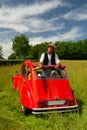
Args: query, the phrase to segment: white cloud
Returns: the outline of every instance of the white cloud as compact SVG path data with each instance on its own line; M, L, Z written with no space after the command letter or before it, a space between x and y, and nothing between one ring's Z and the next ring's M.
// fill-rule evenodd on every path
M59 25L58 21L55 26L54 22L59 18L54 18L53 20L53 17L51 21L51 19L47 20L46 20L39 18L30 18L28 19L26 21L26 19L19 23L11 22L12 23L6 22L2 22L0 25L0 27L5 29L6 28L11 29L17 32L22 33L29 32L27 31L34 33L43 32L50 31L54 31L63 29L65 26L64 27L64 23L61 22ZM8 32L9 34L9 31Z
M58 7L59 6L67 6L63 1L55 0L54 1L50 0L52 1L42 2L37 3L30 5L21 5L16 7L12 7L4 6L1 8L0 7L0 12L1 20L10 21L8 22L12 21L10 22L15 21L17 21L15 22L20 21L20 19L27 15L29 16L33 16L41 14L46 13L46 12Z
M6 58L12 53L12 43L10 39L7 39L5 40L1 43L0 44L2 47L2 49L3 57Z
M72 40L76 40L74 39L79 38L83 35L81 31L80 27L73 27L70 31L65 33L66 34L60 34L58 37L59 39L63 41L64 40L68 40L66 41Z
M16 7L9 7L4 5L4 6L0 8L0 27L3 28L7 28L12 29L18 32L22 33L26 32L31 31L33 30L35 32L38 31L36 32L45 31L45 28L47 32L47 27L51 29L48 29L49 30L53 29L53 31L56 27L53 26L52 23L54 20L53 21L49 21L49 22L45 20L38 18L38 15L43 14L53 9L64 6L69 6L68 4L63 1L59 0L57 0L51 1L53 0L49 1L41 2L37 3L37 2L31 5L20 5ZM35 27L36 29L36 31L35 30L35 29L32 29ZM33 16L33 18L31 18L29 17ZM40 31L40 28L41 27L42 27L41 30ZM39 23L40 25L40 27L39 28Z
M84 34L81 33L81 29L78 27L73 27L70 31L63 34L58 34L55 36L50 36L46 38L42 37L40 37L30 38L30 44L34 45L34 44L46 42L50 42L50 41L54 42L59 41L64 41L62 40L69 41L77 39L75 38L79 38Z
M5 29L6 28L14 30L14 31L22 33L25 32L29 31L26 25L22 25L22 23L18 24L12 23L4 23L6 22L0 24L0 28L4 28ZM9 34L9 31L8 32Z
M83 20L87 20L87 5L83 5L85 6L81 6L80 8L72 10L64 15L63 17L66 19L72 19L78 21Z
M36 18L30 18L32 19L28 19L27 23L26 21L25 23L27 26L29 22L29 27L27 28L31 31L30 32L36 33L40 32L53 31L59 30L64 28L64 24L62 23L58 24L58 22L55 27L55 25L52 19L52 22L51 19L47 20L45 20L38 18L40 19ZM56 21L56 18L55 19Z

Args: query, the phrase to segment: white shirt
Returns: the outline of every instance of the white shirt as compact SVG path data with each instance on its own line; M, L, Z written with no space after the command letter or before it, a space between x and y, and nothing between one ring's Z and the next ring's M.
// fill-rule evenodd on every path
M58 56L55 52L55 60L56 64L60 63L60 61ZM41 57L40 58L40 62L43 63L45 55L45 53L42 53ZM48 54L48 65L51 65L51 55L53 54Z

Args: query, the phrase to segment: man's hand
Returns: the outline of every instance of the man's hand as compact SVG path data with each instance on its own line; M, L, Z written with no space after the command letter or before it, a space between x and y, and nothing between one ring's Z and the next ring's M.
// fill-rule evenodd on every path
M62 65L59 63L55 65L55 69L57 69Z
M43 64L39 62L37 66L39 67L43 67Z

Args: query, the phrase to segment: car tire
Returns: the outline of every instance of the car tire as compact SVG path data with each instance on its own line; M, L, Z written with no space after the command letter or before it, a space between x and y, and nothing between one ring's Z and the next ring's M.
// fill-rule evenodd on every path
M27 108L22 105L21 108L22 106L22 110L23 114L27 116L27 115L32 113L32 111L31 110Z
M28 109L22 105L22 111L24 115L28 115Z

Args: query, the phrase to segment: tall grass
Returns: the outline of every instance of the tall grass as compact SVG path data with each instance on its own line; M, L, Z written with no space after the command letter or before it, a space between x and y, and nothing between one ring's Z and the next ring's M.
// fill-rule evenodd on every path
M35 115L24 116L21 111L21 106L20 106L18 93L13 90L12 87L12 77L15 73L16 70L20 70L20 65L12 66L0 67L0 130L87 130L87 61L62 61L62 63L65 63L69 81L71 85L72 89L74 89L75 93L79 106L79 113L72 113L60 114L55 112L54 114Z

